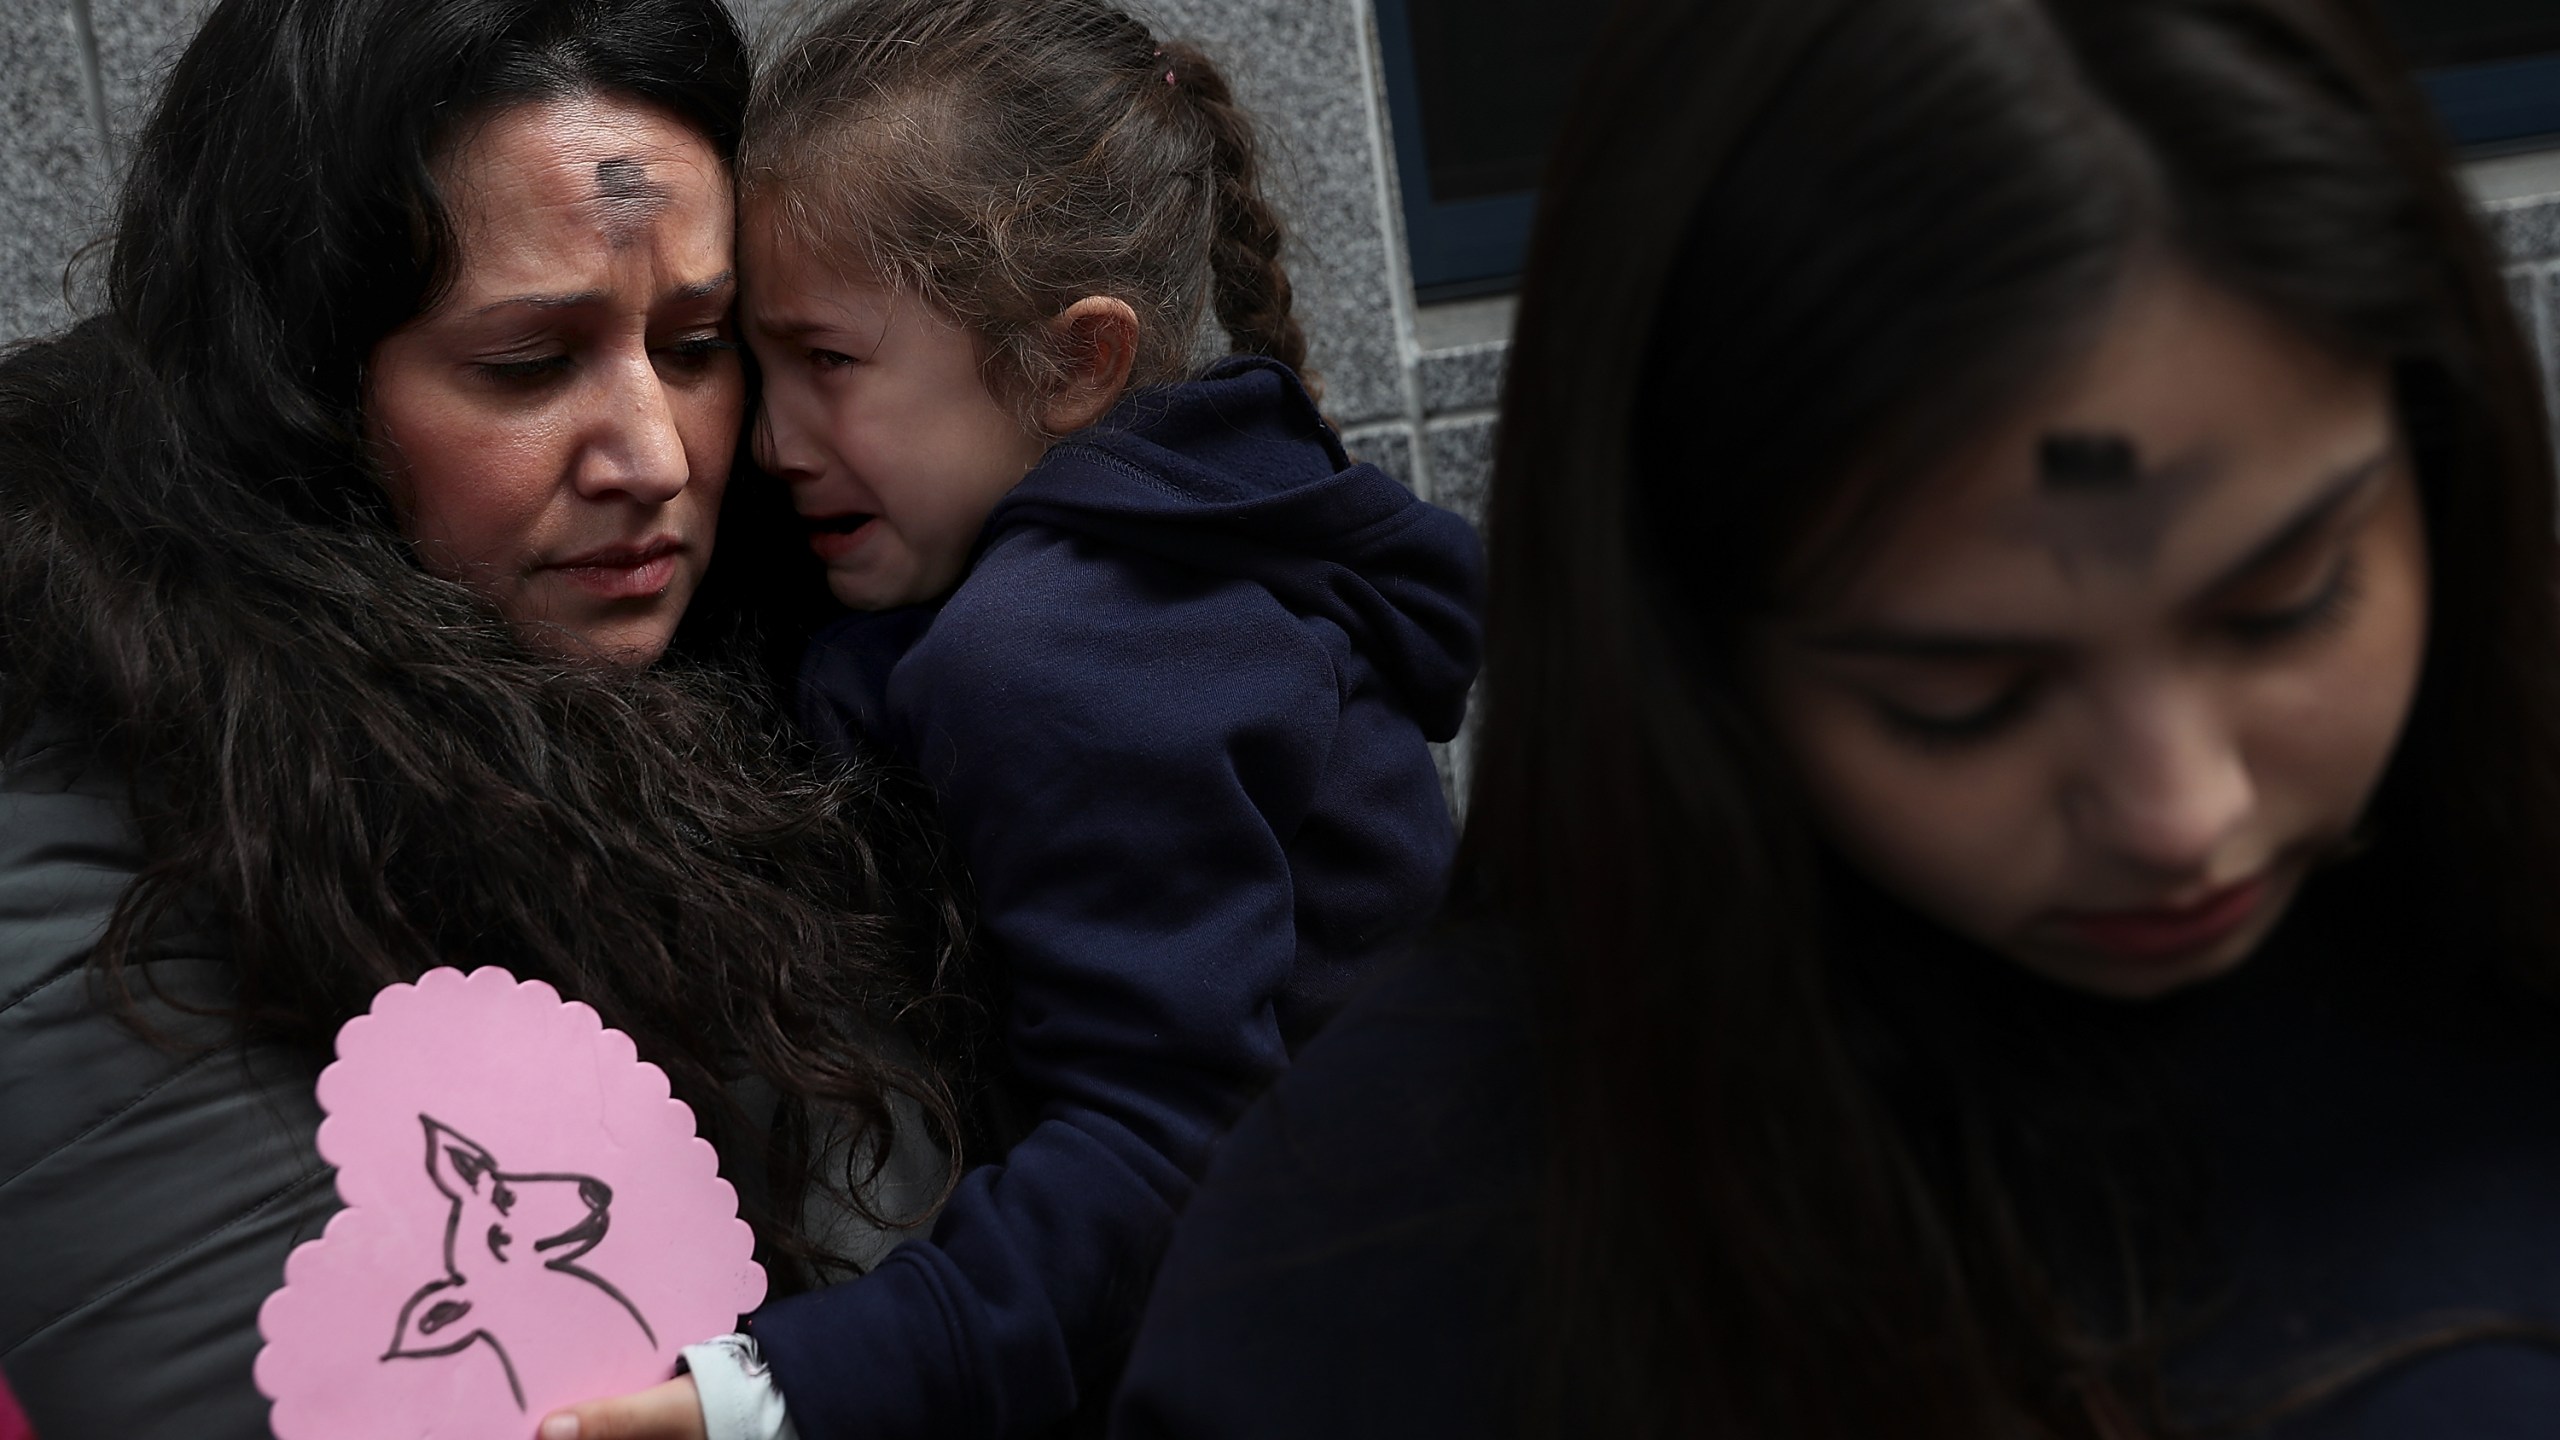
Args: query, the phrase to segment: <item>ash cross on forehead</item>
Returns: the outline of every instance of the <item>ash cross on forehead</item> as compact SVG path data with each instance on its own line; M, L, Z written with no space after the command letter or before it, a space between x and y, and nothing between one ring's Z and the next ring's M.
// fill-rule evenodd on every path
M2106 433L2060 433L2044 436L2039 447L2039 471L2042 487L2051 492L2118 492L2132 488L2140 478L2137 452L2131 440L2121 435Z
M2066 575L2078 575L2078 559L2086 554L2117 567L2146 567L2154 560L2163 534L2212 473L2211 463L2196 459L2174 462L2145 472L2136 444L2128 437L2114 432L2056 432L2042 437L2037 450L2039 502L2033 524L2036 536L2053 549Z
M608 238L617 247L635 242L670 198L667 188L650 181L644 162L633 156L621 156L599 161L595 167L595 201Z

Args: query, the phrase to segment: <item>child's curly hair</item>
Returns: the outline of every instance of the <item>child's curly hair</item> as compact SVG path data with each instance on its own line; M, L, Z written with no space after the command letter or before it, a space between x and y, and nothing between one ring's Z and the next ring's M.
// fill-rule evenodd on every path
M1030 419L1073 367L1072 338L1048 323L1081 297L1100 295L1126 301L1140 320L1133 386L1180 379L1208 305L1235 346L1304 370L1306 346L1281 258L1285 230L1259 185L1260 148L1253 124L1210 59L1189 44L1159 42L1144 24L1104 0L838 0L768 68L751 110L739 174L748 211L795 242L923 299L980 337L991 391Z

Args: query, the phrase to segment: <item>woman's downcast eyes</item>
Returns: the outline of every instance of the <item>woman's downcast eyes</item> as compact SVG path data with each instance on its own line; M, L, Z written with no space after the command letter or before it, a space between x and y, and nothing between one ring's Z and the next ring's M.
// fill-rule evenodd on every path
M2362 574L2356 550L2346 548L2326 566L2326 577L2309 597L2291 605L2257 613L2236 613L2225 616L2220 623L2235 640L2254 645L2270 645L2321 634L2337 627L2351 616L2360 588Z
M2040 686L2040 676L2032 672L2004 687L1987 703L1956 713L1944 713L1904 704L1878 694L1870 701L1886 728L1919 749L1950 749L1993 738L2029 710Z
M486 379L510 387L535 389L571 374L577 367L580 353L572 347L537 353L492 357L471 362L471 368ZM651 347L651 357L660 370L672 376L692 376L708 371L722 356L738 352L741 347L724 326L697 331Z
M657 352L664 363L680 369L699 371L706 368L721 357L739 352L742 346L724 329L683 337L672 345Z
M2342 627L2352 616L2362 588L2358 548L2342 542L2298 561L2277 562L2272 603L2229 603L2203 619L2208 635L2248 652L2278 652L2317 640ZM1870 692L1868 702L1885 728L1918 749L1946 751L1993 740L2029 715L2052 682L2054 661L2021 659L2014 670L1984 687L1986 699L1964 706L1928 705L1880 691ZM2294 574L2299 569L2312 572L2307 588Z
M531 357L473 362L476 369L489 379L514 384L523 384L547 379L567 373L571 366L571 358L565 352Z

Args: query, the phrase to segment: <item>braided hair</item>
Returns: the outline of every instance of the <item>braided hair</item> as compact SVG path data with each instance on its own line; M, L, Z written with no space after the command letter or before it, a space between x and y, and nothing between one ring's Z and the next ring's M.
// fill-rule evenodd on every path
M1237 104L1224 77L1196 47L1176 42L1164 48L1172 88L1185 98L1212 140L1212 171L1218 182L1211 266L1216 314L1222 326L1239 347L1305 370L1305 337L1293 313L1294 291L1280 258L1286 235L1280 218L1259 188L1260 147L1251 115Z
M1194 45L1163 42L1108 0L865 0L832 5L770 65L751 108L740 172L748 222L931 305L977 334L986 350L989 388L1035 424L1042 399L1062 385L1078 358L1050 321L1078 299L1100 295L1128 303L1141 322L1132 386L1173 382L1188 373L1204 322L1213 314L1231 346L1306 371L1306 345L1283 260L1287 231L1260 183L1262 148L1254 123L1215 64Z

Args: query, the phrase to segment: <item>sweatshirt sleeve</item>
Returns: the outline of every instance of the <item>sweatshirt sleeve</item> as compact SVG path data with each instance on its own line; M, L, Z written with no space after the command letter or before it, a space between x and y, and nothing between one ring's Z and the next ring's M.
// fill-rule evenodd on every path
M888 704L971 867L986 929L1012 981L1006 1033L1016 1072L1037 1107L1035 1128L1002 1159L966 1175L927 1241L905 1245L859 1281L770 1305L754 1323L800 1432L811 1439L1018 1435L1054 1425L1109 1382L1125 1352L1159 1258L1217 1136L1287 1062L1274 1004L1295 960L1294 898L1285 848L1322 773L1341 702L1335 668L1321 641L1257 585L1061 556L1075 541L1021 537L989 558L891 678Z

